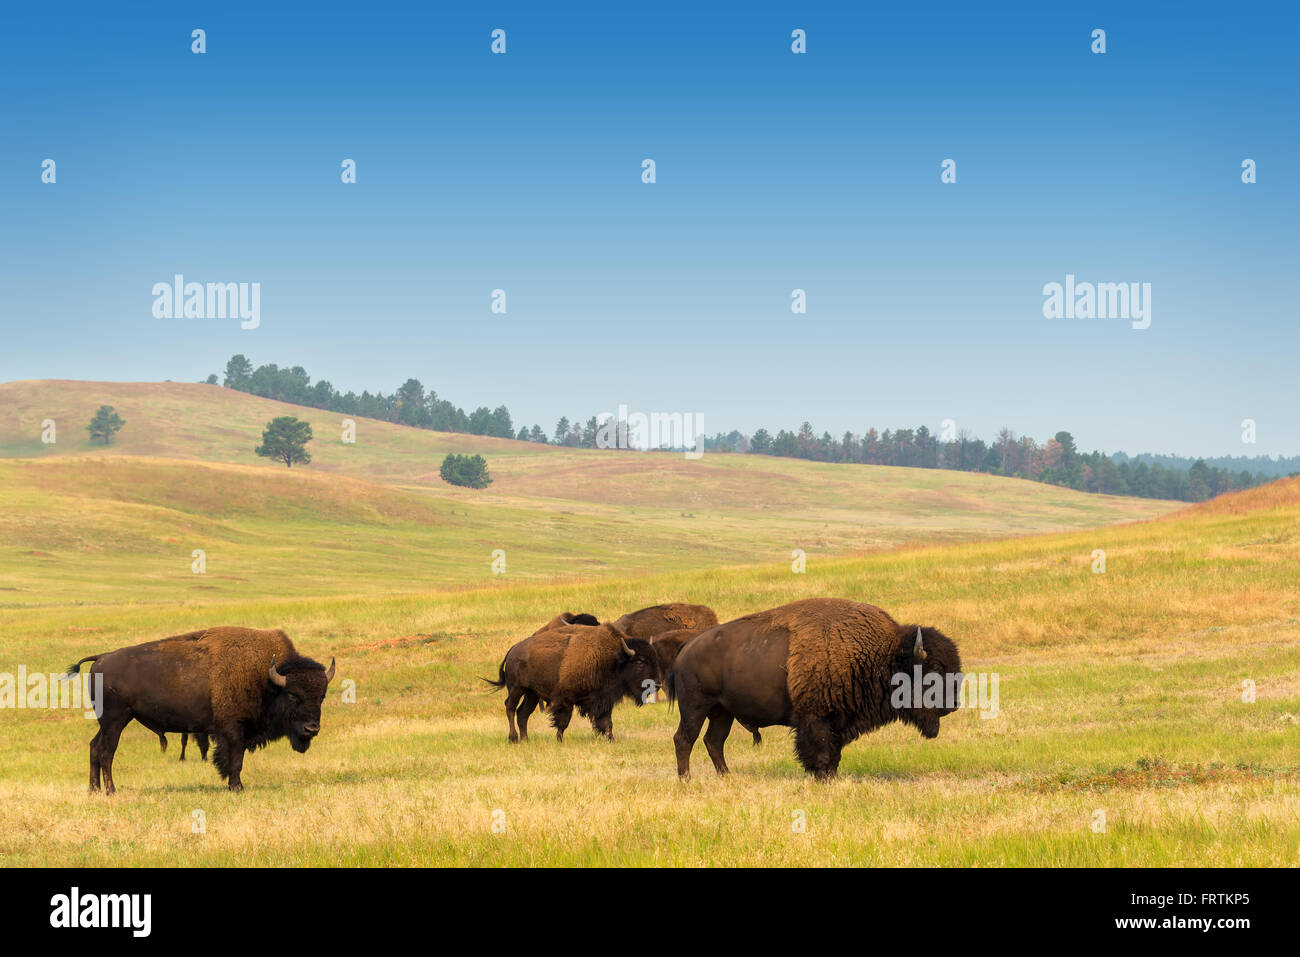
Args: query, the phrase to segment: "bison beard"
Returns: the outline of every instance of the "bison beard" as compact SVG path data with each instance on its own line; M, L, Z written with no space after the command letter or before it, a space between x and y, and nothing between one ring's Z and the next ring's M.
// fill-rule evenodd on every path
M753 726L782 725L795 728L795 751L803 767L820 779L835 776L843 748L858 737L897 719L916 726L927 739L938 735L939 719L953 708L895 708L891 702L891 678L919 666L927 673L960 674L961 663L955 644L936 629L900 624L876 606L838 599L808 599L751 615L706 631L683 647L667 680L670 701L680 702L681 719L675 738L679 776L689 780L689 756L706 718L705 746L719 774L727 773L723 747L734 719Z
M242 743L237 735L218 733L213 758L213 763L223 779L232 780L232 788L238 780L244 753L257 750L281 738L288 737L293 750L298 753L306 753L314 736L301 734L296 717L296 704L289 694L268 681L263 691L260 715L256 721L245 723L242 729ZM287 679L294 675L323 680L325 667L314 660L300 657L275 666L275 671Z

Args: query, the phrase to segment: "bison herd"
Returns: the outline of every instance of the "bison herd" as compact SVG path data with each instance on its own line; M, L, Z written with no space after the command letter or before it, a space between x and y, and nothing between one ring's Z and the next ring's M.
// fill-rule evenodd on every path
M795 753L805 770L822 780L836 775L843 747L860 736L896 720L912 725L927 739L938 735L940 719L958 706L950 697L935 701L893 694L900 680L936 679L944 685L960 681L961 664L956 645L935 628L899 623L876 606L840 599L805 599L721 623L707 606L677 603L655 605L603 623L591 614L563 613L508 650L489 686L504 690L509 742L527 740L529 719L539 707L547 712L560 742L576 709L600 735L613 740L612 709L625 698L639 706L655 698L661 686L681 713L674 739L678 775L689 781L691 752L703 728L705 747L719 775L728 771L723 748L734 722L742 725L759 744L761 727L792 727ZM304 753L320 730L321 705L336 668L299 655L283 631L219 626L81 659L68 670L73 676L87 660L103 685L96 702L100 727L90 744L90 789L114 792L112 762L122 730L134 719L159 736L166 751L166 733L180 733L195 736L205 759L210 736L215 742L213 762L231 790L242 790L241 771L245 753L287 736L294 750Z

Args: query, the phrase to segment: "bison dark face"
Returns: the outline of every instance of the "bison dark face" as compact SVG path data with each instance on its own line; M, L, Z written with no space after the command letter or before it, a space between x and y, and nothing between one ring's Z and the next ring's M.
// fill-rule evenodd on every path
M938 737L941 718L959 708L962 677L960 657L955 644L937 629L917 626L904 626L900 631L899 645L895 658L891 686L892 702L898 710L900 720L915 726L926 739Z
M288 736L294 751L305 753L320 730L321 708L328 686L335 673L335 663L332 659L328 671L317 662L304 658L296 658L277 668L273 660L268 673L268 693L270 699L265 710L270 738Z
M655 690L663 681L658 658L650 642L643 639L627 638L623 641L628 651L621 652L617 671L619 683L625 696L631 699L639 707L652 697Z

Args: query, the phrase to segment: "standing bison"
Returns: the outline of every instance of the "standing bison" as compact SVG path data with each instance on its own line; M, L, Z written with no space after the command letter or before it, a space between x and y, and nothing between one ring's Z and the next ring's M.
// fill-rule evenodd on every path
M296 752L305 753L320 729L321 705L336 668L332 660L328 671L316 661L300 656L283 631L218 626L81 659L69 669L69 676L77 674L82 664L91 660L90 676L102 675L102 691L97 702L100 728L90 744L90 789L98 791L102 772L105 793L115 793L112 764L122 730L134 719L158 735L174 732L216 736L214 763L232 791L242 791L241 772L244 754L286 736Z
M806 599L738 619L707 630L682 646L667 680L669 701L679 701L680 722L674 738L679 776L689 780L689 757L706 717L710 723L704 741L718 774L728 773L723 748L734 719L754 728L775 725L794 727L796 755L806 770L822 780L837 774L842 748L860 736L895 720L915 725L926 739L938 736L940 718L956 709L951 698L934 707L916 706L914 698L897 706L892 700L894 675L935 675L947 686L960 681L961 663L955 643L934 628L900 624L876 606L839 599Z
M630 638L608 623L596 626L575 624L540 632L512 646L499 667L498 680L482 679L497 689L505 687L509 742L527 740L527 721L540 702L548 708L558 741L562 739L575 707L583 717L589 717L594 730L612 740L612 708L625 696L640 706L662 678L651 645L643 639Z
M679 603L665 603L641 609L622 616L614 622L615 627L630 637L650 640L663 633L675 630L689 630L699 633L718 624L718 617L708 606Z

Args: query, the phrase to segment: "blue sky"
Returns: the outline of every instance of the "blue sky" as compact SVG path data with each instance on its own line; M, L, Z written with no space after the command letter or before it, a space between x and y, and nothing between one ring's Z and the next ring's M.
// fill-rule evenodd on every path
M460 9L376 2L354 5L202 4L7 6L0 21L2 287L0 379L199 380L239 351L258 363L299 364L342 389L390 391L410 375L466 408L504 403L528 425L617 409L699 413L706 431L813 426L833 433L954 421L989 439L1003 425L1042 439L1068 428L1086 449L1246 455L1300 453L1300 339L1295 306L1300 202L1295 7L1108 4L920 5L481 4ZM261 282L261 327L246 331L228 319L155 319L151 287L179 272L194 282ZM1070 273L1082 281L1152 283L1152 323L1044 319L1042 287ZM489 312L492 289L507 290L507 315ZM792 289L807 290L808 314L791 314ZM490 54L490 32L507 30L507 54ZM791 53L791 29L807 30L808 53ZM1258 444L1241 443L1241 419L1257 421ZM190 53L192 29L206 29L208 53ZM340 183L342 159L357 161L357 184ZM56 159L57 183L41 184L41 160ZM957 183L940 183L940 162L957 161ZM1106 29L1107 53L1090 52L1092 29ZM1245 157L1258 163L1258 183L1240 182ZM640 182L645 157L657 161L657 183Z

